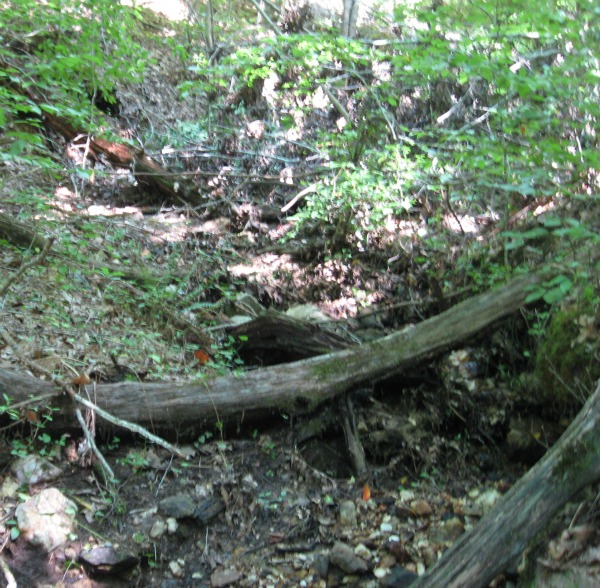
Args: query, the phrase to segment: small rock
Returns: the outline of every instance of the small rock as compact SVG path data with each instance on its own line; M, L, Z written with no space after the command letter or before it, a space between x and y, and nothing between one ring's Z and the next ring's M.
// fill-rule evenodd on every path
M24 538L32 544L41 546L49 552L66 541L74 529L74 522L77 511L75 503L64 496L61 492L54 488L47 488L25 502L18 505L15 512L19 530Z
M414 499L415 498L415 494L413 490L406 489L402 489L400 492L400 501L405 503L410 501Z
M20 485L12 476L7 476L3 481L0 490L0 498L3 499L12 498L16 497Z
M222 499L218 497L210 497L199 503L194 510L193 517L203 524L207 524L210 520L225 510L225 505Z
M139 564L139 559L131 554L119 551L110 546L102 546L83 551L79 555L79 560L84 566L89 574L106 574L117 575L124 574Z
M263 138L266 128L264 121L260 120L256 120L249 122L246 126L246 132L248 137L259 140Z
M177 519L189 517L193 516L196 509L196 504L190 496L185 494L178 495L163 498L159 503L159 510L168 517L172 517Z
M355 554L352 548L340 542L336 542L330 552L329 557L331 563L339 568L346 573L366 572L368 568L366 562Z
M167 528L167 532L170 534L174 534L177 530L179 525L176 519L172 517L169 517L166 522Z
M185 562L180 559L178 560L174 560L169 562L169 568L173 576L178 578L183 577L185 570L184 571Z
M373 571L374 576L378 579L382 579L387 575L388 575L389 570L386 568L380 567L376 567Z
M382 586L393 588L407 588L414 583L418 576L415 574L399 566L393 567L388 575L381 579Z
M453 543L457 538L463 534L465 530L463 522L457 517L452 517L444 522L438 529L435 535L435 541L441 543Z
M211 577L210 583L212 588L222 588L229 585L234 584L240 580L242 576L242 574L234 568L217 568L213 573Z
M152 526L150 533L150 538L156 539L160 537L165 533L167 526L166 522L161 519L157 519Z
M481 507L483 514L484 514L492 509L501 497L501 495L496 489L492 488L492 489L487 490L476 499L476 505Z
M401 541L388 541L387 548L390 554L395 558L397 562L402 563L412 562L412 557L406 549Z
M350 500L345 500L340 504L339 515L339 521L341 526L347 528L357 528L357 513L356 506L354 502Z
M329 557L324 554L318 554L312 563L311 568L313 572L322 578L326 578L329 570Z
M432 514L433 510L429 503L424 500L420 499L412 502L411 507L412 511L418 516L428 516Z
M401 503L397 503L395 506L395 514L398 519L408 519L414 517L415 513L411 509L410 507L405 504Z
M36 455L31 454L12 463L11 468L17 480L21 484L25 484L34 485L43 482L47 482L55 479L61 475L61 470L50 462Z
M430 546L426 546L421 550L421 554L423 558L424 562L427 567L431 567L437 560L437 557L435 552Z
M354 551L355 555L356 555L367 562L371 560L373 556L371 552L364 544L360 543L356 547Z

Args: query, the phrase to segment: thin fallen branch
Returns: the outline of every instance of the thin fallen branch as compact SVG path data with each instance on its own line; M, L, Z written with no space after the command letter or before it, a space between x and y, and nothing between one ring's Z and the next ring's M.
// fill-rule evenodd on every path
M251 1L257 10L264 19L275 34L276 35L281 35L282 33L281 29L275 24L269 16L261 5L255 0L251 0Z
M78 421L83 432L89 447L97 458L101 465L103 472L109 476L105 479L110 483L114 482L115 478L113 470L107 462L95 443L94 436L87 425L80 409L76 406L75 410L75 414Z
M186 458L185 454L173 445L162 439L154 435L142 427L131 422L118 418L77 394L73 392L73 398L82 405L98 414L102 418L114 425L130 431L137 434L162 447L181 458Z
M10 242L25 249L32 248L44 249L47 243L46 239L31 229L26 225L19 222L9 215L0 212L0 236L4 237Z
M290 209L302 198L306 195L310 193L317 193L316 184L313 183L302 190L285 205L281 208L281 212L284 213Z
M166 441L154 435L142 427L138 425L116 417L82 397L73 391L73 385L69 384L62 378L55 375L27 358L20 356L20 360L32 370L43 374L56 385L57 385L69 400L71 405L78 403L97 414L112 424L135 433L164 448L182 458L187 457L178 449ZM75 404L74 408L77 419L82 428L87 441L90 448L98 458L108 481L116 479L113 472L97 447L93 437L87 426L79 409ZM0 328L0 337L17 352L19 346L10 334Z
M3 573L7 583L5 588L17 588L17 582L8 565L4 559L4 558L0 553L0 568Z
M335 96L331 90L327 85L321 85L322 89L332 103L335 108L338 112L346 121L348 125L352 125L352 120L350 115L341 103Z

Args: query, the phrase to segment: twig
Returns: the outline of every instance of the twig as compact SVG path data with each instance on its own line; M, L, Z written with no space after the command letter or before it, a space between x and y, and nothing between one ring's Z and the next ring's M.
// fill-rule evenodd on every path
M282 33L281 29L275 24L266 12L263 7L261 7L259 3L255 0L251 0L253 4L275 34L276 35L281 35Z
M316 184L312 184L302 190L289 202L281 208L281 212L284 213L286 212L298 202L301 198L310 193L316 193Z
M54 242L54 238L49 238L46 242L41 252L28 262L22 265L14 275L8 278L4 285L0 289L0 297L4 296L11 285L19 279L27 270L36 265L40 265L47 256Z
M117 418L88 400L73 392L72 395L75 400L91 410L95 411L100 416L111 423L131 431L166 449L181 458L186 458L185 454L168 442L154 435L142 427L134 423Z
M353 463L354 470L357 476L361 479L368 475L368 468L363 447L358 436L355 421L354 412L350 398L347 394L346 396L339 400L339 406L341 414L342 425L345 436L349 454Z
M474 83L472 79L469 85L469 87L462 97L445 113L439 116L436 121L436 126L439 126L443 124L457 112L461 109L465 102L467 98L473 94L473 85Z
M324 92L328 97L338 112L346 121L350 125L352 124L352 120L350 115L341 103L334 95L330 88L326 85L321 85Z
M96 456L105 472L109 475L108 480L110 482L115 480L114 472L107 462L95 443L93 436L86 423L80 409L76 406L75 411L76 417L80 424L87 442L90 448Z
M152 434L138 425L134 423L116 418L106 411L100 408L93 403L85 399L73 391L72 386L67 383L60 377L53 374L44 368L24 357L19 359L31 369L47 376L51 381L55 382L72 401L78 402L87 408L95 412L107 421L136 433L154 443L161 446L181 458L187 458L184 454L174 446L162 439ZM11 336L0 328L0 335L14 350L18 350L18 344ZM110 477L107 479L114 479L114 475L109 467L106 471ZM87 439L86 431L89 433L84 421L83 429ZM100 461L102 467L105 467L106 461L102 458ZM100 454L96 447L96 455ZM96 446L90 443L92 449ZM76 415L78 409L75 407Z
M0 554L0 568L1 568L7 583L6 588L17 588L17 584L16 580L4 558Z

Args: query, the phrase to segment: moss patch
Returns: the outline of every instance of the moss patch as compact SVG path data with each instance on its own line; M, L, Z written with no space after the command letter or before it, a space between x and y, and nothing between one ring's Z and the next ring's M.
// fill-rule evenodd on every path
M544 411L560 417L571 416L577 412L593 388L593 384L600 376L600 367L597 357L600 350L597 334L597 319L593 309L585 309L568 307L553 314L544 340L537 350L533 373L533 390L529 391L535 395L535 401L543 407Z

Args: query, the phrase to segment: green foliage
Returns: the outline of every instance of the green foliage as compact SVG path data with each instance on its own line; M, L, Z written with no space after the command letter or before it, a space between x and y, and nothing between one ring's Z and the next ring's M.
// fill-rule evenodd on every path
M412 24L412 36L377 45L327 34L278 36L240 47L216 65L201 56L190 69L198 77L183 86L184 95L193 92L214 94L235 79L239 89L270 78L275 79L275 92L284 107L278 122L284 130L295 127L299 112L307 116L315 109L314 102L324 86L350 108L351 118L341 130L321 132L318 149L329 162L330 174L305 201L307 206L296 214L297 234L318 225L329 228L332 249L348 244L364 249L390 219L408 215L424 197L435 214L428 220L436 226L454 209L506 219L516 210L546 196L586 198L581 179L598 167L600 158L595 131L599 111L598 56L592 49L600 37L599 13L590 0L580 3L546 1L533 5L523 0L504 2L452 2L431 11L428 1L397 8L396 22ZM508 251L537 236L506 233ZM379 68L387 74L374 75Z
M320 84L326 82L330 76L332 70L348 68L370 68L371 49L360 42L335 35L323 34L317 35L299 34L263 38L258 44L243 46L224 58L219 64L214 65L203 55L196 56L196 63L189 68L198 78L185 83L180 87L184 97L193 92L214 92L228 87L232 78L238 81L239 86L252 87L258 80L263 81L274 75L280 77L282 90L293 88L297 96L313 90Z
M330 166L337 171L334 177L325 181L318 186L315 193L306 196L306 206L291 219L298 221L298 227L310 222L318 221L333 228L330 243L332 251L347 243L354 243L359 249L364 250L378 237L378 232L388 219L400 215L411 208L413 201L409 196L411 184L419 173L414 163L403 158L395 147L391 147L382 153L370 152L366 154L365 163L360 167L350 163ZM293 237L297 231L287 237Z
M20 132L16 122L26 122L32 128L38 127L43 114L61 116L72 122L76 127L96 132L104 117L94 105L99 98L114 105L116 83L139 78L148 60L147 54L134 39L137 11L110 0L57 0L41 3L36 0L21 0L4 6L0 14L0 31L11 31L10 36L4 35L0 52L0 126L6 126L4 136L11 141L9 149L1 153L4 160L14 159L47 167L53 164L45 153L40 136L34 132Z

